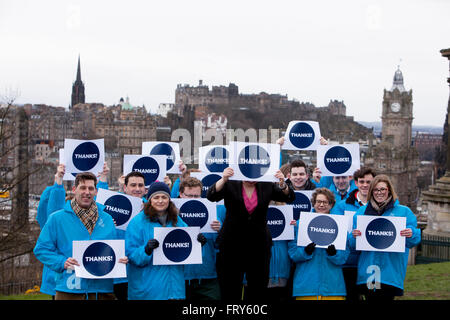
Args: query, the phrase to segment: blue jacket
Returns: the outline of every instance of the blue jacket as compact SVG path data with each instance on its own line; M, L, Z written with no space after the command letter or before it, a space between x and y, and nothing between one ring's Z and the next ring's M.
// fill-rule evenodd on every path
M273 244L271 248L271 254L269 274L269 278L276 282L281 278L288 279L290 274L291 262L288 253L288 249L287 245L288 241L284 240L280 240L278 241L273 241ZM280 152L280 167L282 163L282 152ZM312 182L306 182L308 183L312 185Z
M421 240L421 236L420 229L417 228L417 219L411 210L408 207L401 205L397 199L396 201L390 204L381 216L385 217L389 216L402 217L406 217L406 228L411 228L413 234L411 238L406 238L405 247L405 252L401 253L393 252L365 251L361 251L358 264L357 284L366 284L368 279L372 274L369 270L374 266L379 266L381 273L380 282L389 285L394 286L403 290L404 281L406 273L409 251L409 249L419 244ZM364 215L375 215L369 203L359 209L354 216L353 223L353 229L356 229L357 216ZM355 248L357 242L350 232L348 237L351 248Z
M207 243L202 247L202 264L184 265L184 274L185 280L200 279L212 279L217 278L216 265L216 256L217 250L215 247L215 242L217 238L217 233L204 233L205 238L207 239ZM217 220L222 224L225 217L225 209L224 205L217 205Z
M170 193L171 198L178 198L179 196L179 190L180 184L181 182L179 176L174 182L171 191L171 195Z
M62 209L64 207L65 199L65 191L63 185L59 185L55 182L54 185L46 188L41 196L39 203L37 219L39 224L42 230L48 218L52 213ZM51 295L56 295L55 288L55 272L50 269L44 265L42 274L42 278L40 290L43 293Z
M47 220L49 214L48 211L48 206L50 194L53 188L55 187L56 183L54 185L46 187L40 197L40 200L38 205L36 219L39 225L41 230L42 230ZM41 283L40 292L50 295L55 295L55 291L54 288L55 284L54 279L54 272L44 265L42 275L42 279Z
M318 183L312 179L311 181L315 184L317 188L321 188L324 187L330 189L333 193L335 197L337 203L348 198L349 194L354 190L357 189L356 185L353 179L351 180L350 181L350 188L347 193L342 200L339 192L336 188L333 181L333 177L329 176L322 176L320 182Z
M56 182L54 185L46 187L40 197L40 199L37 210L36 219L39 225L41 230L44 226L47 220L48 216L47 208L48 206L48 202L50 195L51 191L56 184Z
M132 219L127 228L126 235L126 255L129 259L128 268L128 300L157 300L180 299L185 299L185 282L184 278L183 265L153 265L153 252L150 256L145 253L145 247L148 241L154 238L154 227L161 227L160 222L151 221L142 211ZM179 216L176 227L186 227L186 225ZM166 227L173 227L172 223L168 222Z
M335 197L336 203L337 204L346 200L349 196L353 190L357 189L357 188L353 180L351 180L349 189L342 199L342 197L340 193L333 182L328 188L331 192L332 191Z
M105 240L116 239L116 230L111 216L102 211L102 206L97 204L99 217L91 236L84 225L76 215L71 207L69 200L64 206L64 209L57 211L50 215L47 222L41 232L34 249L34 254L42 263L55 272L56 291L75 293L100 293L113 292L113 279L92 279L76 278L73 270L68 270L64 269L64 263L68 257L72 257L72 242L75 240Z
M317 188L323 188L321 187L329 188L333 183L333 177L331 176L322 176L319 182L317 182L313 179L310 180L315 184Z
M357 212L361 206L356 197L356 193L358 192L358 189L354 189L349 195L345 201L337 202L331 211L332 214L345 215L345 211ZM350 248L350 253L348 258L346 262L343 266L344 268L349 267L355 268L357 267L360 251L356 251L354 248Z
M291 265L291 261L288 252L288 240L280 240L278 241L273 241L273 245L271 249L271 254L269 274L269 278L276 282L281 278L288 279L290 274Z
M344 279L342 271L342 266L345 262L349 254L348 246L345 250L338 250L334 256L328 256L325 248L316 248L311 255L306 254L305 247L297 246L298 226L299 220L295 228L295 239L288 242L288 250L289 256L296 265L293 283L293 296L345 296L346 292Z

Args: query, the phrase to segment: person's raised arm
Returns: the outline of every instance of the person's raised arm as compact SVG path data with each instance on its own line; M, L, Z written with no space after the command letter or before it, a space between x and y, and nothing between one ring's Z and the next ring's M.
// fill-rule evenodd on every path
M222 178L217 181L215 185L215 188L217 192L222 190L223 187L230 177L234 175L234 171L232 168L228 167L223 171Z
M222 176L216 183L209 187L207 194L207 198L208 200L213 202L217 202L223 199L224 199L224 187L229 178L229 177L233 176L234 172L232 168L228 167L223 171Z
M290 194L289 193L289 189L286 183L285 182L285 178L281 170L277 170L276 174L275 172L275 177L280 180L278 184L281 191L286 195Z
M59 185L62 185L63 183L63 179L65 172L65 165L63 164L59 164L57 168L57 171L55 175L55 183Z

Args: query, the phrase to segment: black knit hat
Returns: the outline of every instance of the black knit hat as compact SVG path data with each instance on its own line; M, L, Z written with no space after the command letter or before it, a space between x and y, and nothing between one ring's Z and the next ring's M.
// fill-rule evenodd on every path
M157 181L155 182L153 182L150 186L147 195L147 199L150 200L154 195L162 193L167 195L170 199L170 190L166 183Z

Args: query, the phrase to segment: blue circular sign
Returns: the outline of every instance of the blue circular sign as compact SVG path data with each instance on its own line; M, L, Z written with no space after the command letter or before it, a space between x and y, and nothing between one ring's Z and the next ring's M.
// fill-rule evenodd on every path
M175 229L167 234L164 240L163 245L163 250L164 254L170 261L175 262L181 262L188 258L191 253L192 249L192 242L190 237L188 233L181 229Z
M394 242L396 238L396 229L393 223L386 219L382 218L378 218L373 220L367 225L365 234L368 242L371 246L377 249L385 249L391 246Z
M86 270L93 275L99 277L104 276L111 272L115 265L116 261L116 257L114 251L110 246L105 243L99 242L95 242L88 247L85 251L83 255L83 265Z
M122 195L114 195L107 199L104 204L105 207L103 211L111 215L115 222L116 226L120 226L126 223L130 219L132 212L132 204L130 200L126 197Z
M290 131L289 135L289 139L292 144L293 145L298 148L303 149L309 147L314 142L315 136L314 129L307 123L301 122L294 124Z
M95 167L99 160L100 156L100 151L96 144L92 142L85 142L78 145L75 149L72 155L72 163L78 170L83 171L88 171Z
M242 149L239 155L238 163L241 173L246 177L252 179L256 179L261 177L267 172L269 168L271 163L269 154L263 147L256 145L249 145Z
M273 239L278 237L282 234L284 230L286 225L286 221L284 215L279 209L273 207L269 207L267 213L267 224L271 233Z
M221 176L217 174L207 174L202 180L202 192L201 196L202 198L206 198L209 187L210 187L219 180L220 180Z
M293 207L293 219L297 221L300 217L300 213L303 212L311 212L312 206L310 199L304 194L296 191L295 194L295 199L293 203L291 204Z
M210 149L206 156L205 160L205 164L207 168L210 172L221 172L229 166L229 156L228 152L225 148L221 147L215 147L211 149Z
M324 163L327 169L331 172L335 174L342 174L349 170L351 166L352 162L352 157L349 151L345 148L341 146L336 146L329 149L325 154L324 159Z
M188 226L193 227L197 226L201 228L206 225L209 216L207 208L203 203L197 200L191 200L186 202L180 207L179 211L179 215L182 219Z
M327 246L331 244L337 237L338 233L338 228L337 224L334 219L326 215L320 215L310 221L307 230L310 240L320 246Z
M152 183L157 180L158 176L159 176L160 170L158 163L156 160L150 157L143 157L141 158L140 158L136 161L135 162L132 167L132 171L137 171L143 174L144 175L145 185L148 186Z
M173 149L169 144L165 143L160 143L162 144L155 145L152 149L150 153L150 155L162 155L167 156L166 165L167 163L166 171L170 170L173 166L175 162L175 153Z

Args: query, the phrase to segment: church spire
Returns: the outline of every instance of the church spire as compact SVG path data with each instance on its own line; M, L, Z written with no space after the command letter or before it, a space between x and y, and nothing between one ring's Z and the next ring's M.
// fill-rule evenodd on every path
M78 61L77 74L76 78L76 82L79 83L81 82L81 75L80 60L80 56L79 54Z
M81 103L85 104L85 100L84 85L81 79L81 78L80 55L79 54L78 61L76 80L73 84L72 88L71 103L70 108L73 108L76 104Z

